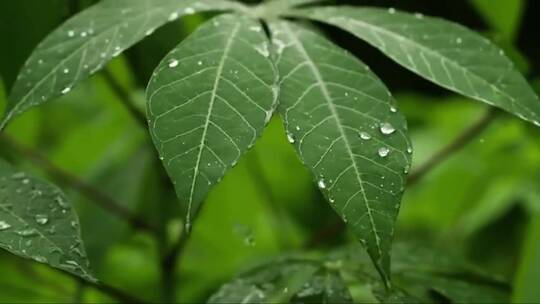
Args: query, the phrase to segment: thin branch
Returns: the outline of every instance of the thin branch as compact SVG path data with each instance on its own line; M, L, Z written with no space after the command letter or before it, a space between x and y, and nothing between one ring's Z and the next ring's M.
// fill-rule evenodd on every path
M186 231L182 231L177 241L173 244L171 248L164 256L161 261L162 284L163 286L163 301L171 303L175 302L176 298L175 291L179 283L178 283L176 275L176 268L180 261L183 252L188 240L189 235Z
M76 176L60 168L38 152L17 142L4 133L0 133L0 141L17 153L37 166L43 169L48 174L58 182L67 186L77 191L89 199L98 206L119 218L128 221L133 227L143 229L152 232L157 231L154 227L142 219L138 217L113 198L99 189L83 181Z
M76 280L80 283L86 286L97 290L123 303L146 303L142 300L119 289L102 282L93 282L85 280L71 273L59 269L53 268L56 270L71 277Z
M408 176L408 186L416 184L433 169L448 159L451 155L460 150L470 143L486 129L490 126L497 116L497 109L490 107L482 117L476 122L466 129L452 141L437 152L427 161Z
M416 184L436 167L448 159L451 155L465 147L490 126L497 116L498 109L490 107L486 112L479 120L463 131L452 141L437 152L427 161L416 170L410 174L407 180L407 185L411 186ZM345 228L345 224L339 218L337 220L317 231L315 235L308 240L305 245L306 248L312 248L337 234Z
M123 87L109 70L105 69L101 73L110 87L117 96L136 122L145 130L148 128L146 114L139 110L131 96L130 92Z

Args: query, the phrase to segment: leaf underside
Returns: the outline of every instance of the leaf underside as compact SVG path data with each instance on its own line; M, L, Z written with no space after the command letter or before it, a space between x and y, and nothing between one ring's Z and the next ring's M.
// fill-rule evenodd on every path
M280 112L285 122L289 140L294 144L301 158L316 178L319 187L333 207L347 223L366 248L383 277L388 280L390 264L390 252L395 220L398 212L407 172L411 162L411 149L404 117L398 112L391 94L376 76L362 63L353 56L317 34L288 22L271 23L272 42L277 54L276 62L280 75Z
M312 19L339 27L366 41L403 66L425 78L443 87L472 98L503 109L540 127L540 100L524 78L499 48L478 34L460 25L444 20L421 15L404 13L389 9L350 7L344 6L297 10L294 15Z
M4 119L0 123L0 131L12 119L30 108L67 93L80 82L104 67L107 62L150 34L159 27L182 16L204 11L234 9L239 7L237 3L219 0L162 0L158 1L150 0L105 0L73 17L62 25L39 44L25 64L16 81L8 102Z
M86 280L95 281L89 269L89 264L81 238L78 218L62 192L57 187L29 176L23 172L18 171L2 160L0 160L0 247L16 255L43 263L79 276Z
M269 42L261 26L257 21L237 15L225 15L213 19L202 26L169 54L165 58L156 70L147 90L148 112L152 137L166 169L174 184L178 195L186 209L186 215L188 228L192 218L209 191L254 143L271 118L277 99L277 91L274 86L277 79L276 71L270 59Z

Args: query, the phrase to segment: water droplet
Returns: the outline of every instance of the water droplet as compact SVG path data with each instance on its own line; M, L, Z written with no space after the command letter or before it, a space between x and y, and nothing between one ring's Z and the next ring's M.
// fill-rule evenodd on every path
M388 9L388 12L391 14L395 14L396 12L395 8L391 7Z
M84 37L83 38L87 36L87 33L83 31L83 33L82 31L80 35L82 36L80 37Z
M146 31L145 35L148 36L153 34L155 30L156 29L148 29L150 30Z
M30 182L30 180L28 179L23 179L22 182L22 184L28 185Z
M380 127L380 131L385 135L389 135L395 132L396 131L394 127L389 123L383 123Z
M317 184L320 189L326 189L326 184L324 180L322 179L320 179Z
M424 17L425 16L421 13L415 13L414 16L418 19L423 19Z
M406 153L412 154L413 150L412 147L408 147L406 151L408 152Z
M389 148L385 147L380 147L382 148L379 148L378 152L379 156L383 157L387 157L390 152Z
M172 59L169 63L169 67L172 68L177 67L179 63L179 61L175 59Z
M198 63L196 63L200 66L204 63L202 61L198 61Z
M41 256L32 256L32 259L40 263L47 263L47 259L45 257Z
M174 12L170 14L168 19L169 21L173 21L177 19L178 19L179 15L177 12Z
M295 143L295 139L293 135L291 133L287 133L287 138L288 142L292 144Z
M34 218L37 223L41 225L43 225L47 224L49 220L47 216L48 215L39 214L34 217Z
M506 53L502 50L499 50L499 54L502 56L506 55L504 54Z
M364 140L368 140L371 139L371 135L366 132L360 132L359 134L360 138Z
M262 30L260 26L253 26L249 27L250 30L256 32L261 32L261 30Z
M66 67L63 71L64 74L68 74L69 73L69 69L67 68Z
M8 229L11 228L11 225L4 221L0 221L0 231L3 231Z
M19 230L15 232L17 235L25 237L37 235L39 233L33 228L27 228L29 229L25 229Z
M184 12L187 14L194 14L195 12L195 10L193 8L189 7L188 7L184 9Z
M463 42L462 39L463 38L457 38L456 41L457 44L461 44Z
M65 95L66 94L70 92L71 90L71 88L69 87L64 88L61 92L61 94Z
M62 196L59 196L55 198L55 202L61 207L59 208L65 209L69 208L69 205Z
M407 165L404 167L404 173L407 174L409 173L410 167L411 166Z
M70 37L74 37L75 36L75 32L73 30L69 30L71 31L68 31L68 36Z
M390 110L392 113L396 113L397 112L397 108L393 106L392 107L391 105Z

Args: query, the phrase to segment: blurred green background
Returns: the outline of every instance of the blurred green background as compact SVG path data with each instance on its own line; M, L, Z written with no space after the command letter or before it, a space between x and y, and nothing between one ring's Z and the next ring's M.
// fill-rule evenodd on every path
M160 260L170 240L176 238L182 224L174 192L163 175L147 133L123 105L122 98L111 84L111 77L143 110L145 84L156 65L169 50L210 16L196 15L168 25L112 62L105 73L96 75L68 95L31 111L15 121L7 130L8 136L23 146L22 150L5 141L0 143L0 155L24 169L41 175L62 187L75 204L80 218L83 236L92 267L100 280L149 301L159 301L162 296ZM498 113L497 117L463 148L456 151L406 191L397 225L396 238L415 241L461 253L486 271L512 284L512 301L523 303L540 302L540 258L540 130L509 115ZM203 302L223 284L242 270L283 253L310 250L322 252L354 241L343 227L334 225L337 217L322 197L285 137L279 118L275 118L255 147L210 194L174 272L178 283L174 297L181 302ZM466 129L485 115L486 106L440 89L398 66L372 48L342 32L326 27L319 28L335 42L357 54L383 79L394 93L408 120L414 148L414 171ZM333 1L339 3L385 6L442 17L464 24L492 39L507 52L539 92L540 88L540 43L536 30L540 25L540 2L533 0L375 1ZM97 0L2 0L0 4L0 111L21 66L39 41L65 20ZM113 299L47 267L0 252L0 302L107 302ZM157 238L113 216L27 158L36 153L97 188L160 229Z

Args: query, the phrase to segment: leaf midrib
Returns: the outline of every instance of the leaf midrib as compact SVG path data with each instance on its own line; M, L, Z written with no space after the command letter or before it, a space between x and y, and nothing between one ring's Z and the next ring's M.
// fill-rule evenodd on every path
M24 95L18 102L13 109L10 110L8 114L3 120L0 124L0 130L4 128L5 123L9 120L22 104L47 80L52 74L57 72L64 64L66 62L71 59L81 51L90 45L95 43L96 39L114 30L117 31L120 25L116 25L102 32L91 37L94 39L89 39L65 58L63 59L49 72L43 76L41 80L37 82L35 86ZM149 11L144 11L143 13L134 15L131 16L130 20L136 20L141 17L147 16L152 14L155 12L163 9L161 6L160 8L156 8Z
M210 119L216 99L217 95L217 91L219 87L220 81L222 77L224 67L234 39L238 32L239 31L240 23L236 23L227 41L221 58L217 69L208 110L202 135L201 140L199 147L199 151L197 156L197 160L195 165L193 178L191 186L186 219L186 224L189 225L191 221L191 213L193 202L193 197L196 183L199 173L199 169L201 161L202 152L204 148L205 144L207 131L210 124Z
M350 160L352 161L356 177L359 184L366 207L372 230L374 235L377 248L380 257L382 257L382 252L378 235L368 198L367 198L363 184L363 181L358 170L357 164L349 141L346 135L345 131L341 125L341 122L339 114L333 103L331 96L320 72L310 56L307 52L302 44L296 36L294 35L292 30L288 24L284 23L284 26L297 48L302 54L304 56L318 83L322 93L327 102L328 107L333 116L341 136L345 144Z
M425 52L433 55L451 64L455 67L463 72L463 73L475 78L489 87L498 93L511 101L513 106L517 104L526 108L533 116L538 117L526 104L518 104L514 98L505 92L500 90L498 87L488 82L482 77L467 69L457 62L447 57L436 51L430 49L410 38L404 35L401 35L382 27L373 25L369 23L349 17L344 17L361 27L365 27L375 32L382 33L393 37L397 40L404 41L419 48ZM492 102L480 96L471 96L485 102L490 103ZM457 88L441 84L437 81L441 85L453 90ZM414 71L418 72L415 68L408 67Z

